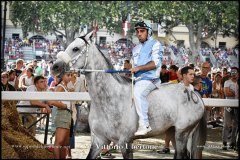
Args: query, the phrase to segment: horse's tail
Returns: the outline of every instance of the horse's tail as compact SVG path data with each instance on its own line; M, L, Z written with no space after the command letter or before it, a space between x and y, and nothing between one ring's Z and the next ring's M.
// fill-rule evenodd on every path
M204 113L196 128L193 133L192 137L191 152L190 156L192 156L189 158L194 159L202 159L202 152L204 148L205 142L206 144L207 134L207 120L206 118L207 114L206 109L204 109Z

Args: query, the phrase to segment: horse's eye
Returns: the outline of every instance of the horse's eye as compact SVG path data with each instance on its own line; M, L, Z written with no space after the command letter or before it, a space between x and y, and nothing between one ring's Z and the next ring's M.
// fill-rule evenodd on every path
M75 47L76 48L73 48L74 53L75 52L79 51L79 48Z

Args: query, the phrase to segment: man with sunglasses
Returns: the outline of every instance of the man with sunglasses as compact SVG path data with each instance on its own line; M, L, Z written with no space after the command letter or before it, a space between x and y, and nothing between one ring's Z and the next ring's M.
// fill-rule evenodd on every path
M150 26L143 21L140 21L135 26L136 34L138 38L140 43L134 47L132 52L133 54L132 62L133 66L130 73L134 74L135 79L134 84L134 99L137 113L139 117L139 122L138 120L139 126L137 132L136 131L135 136L141 135L145 135L152 130L149 124L148 115L148 108L149 104L147 100L147 97L151 91L155 89L160 82L159 76L162 62L163 53L164 49L162 44L158 41L154 40L152 37L152 30Z

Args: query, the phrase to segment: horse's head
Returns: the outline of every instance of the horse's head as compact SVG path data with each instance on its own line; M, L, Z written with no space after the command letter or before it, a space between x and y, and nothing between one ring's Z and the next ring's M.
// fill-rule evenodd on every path
M77 69L85 69L87 64L88 52L89 45L91 41L91 39L93 32L91 32L86 35L85 36L76 38L66 49L65 52L62 51L57 54L57 59L55 63L54 63L52 67L52 71L53 75L57 76L64 72L65 71L69 70L70 68Z

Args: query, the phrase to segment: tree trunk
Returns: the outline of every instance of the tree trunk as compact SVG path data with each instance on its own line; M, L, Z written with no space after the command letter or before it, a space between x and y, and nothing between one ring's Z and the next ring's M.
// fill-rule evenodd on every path
M189 39L190 49L192 52L192 56L195 57L197 56L195 55L199 55L198 54L195 43L194 38L194 27L192 23L187 25L186 25L189 31Z
M194 30L194 25L195 24L191 23L187 25L186 25L189 31L189 36L190 50L191 48L193 58L192 61L195 62L195 61L199 55L200 47L202 40L202 24L200 21L197 25L197 34L195 37ZM195 38L196 40L193 39Z
M74 41L75 35L77 33L78 29L68 28L70 29L66 29L65 31L66 35L66 42L64 44L64 48L66 49L68 45Z

